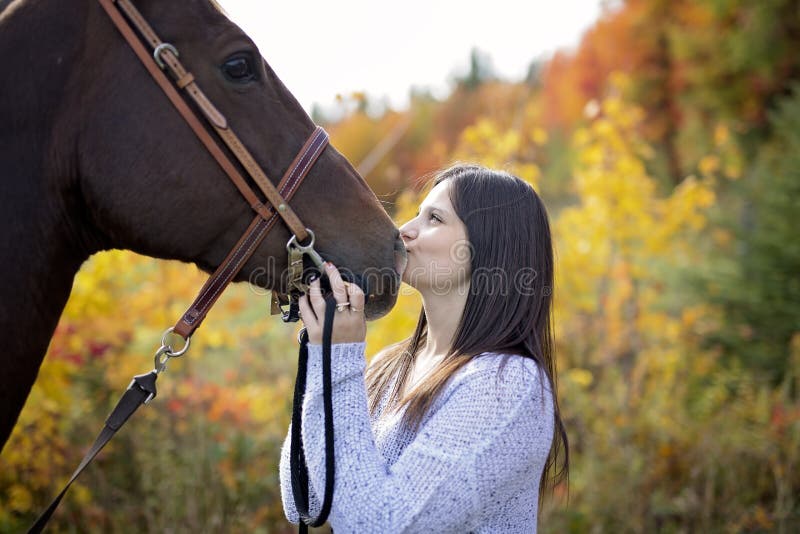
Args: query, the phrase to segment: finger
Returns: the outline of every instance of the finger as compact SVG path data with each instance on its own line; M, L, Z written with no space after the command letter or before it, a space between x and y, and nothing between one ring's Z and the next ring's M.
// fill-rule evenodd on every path
M307 294L308 296L309 302L317 318L324 315L325 306L325 302L320 284L319 277L310 283Z
M345 288L344 283L338 270L332 263L326 261L325 267L330 283L333 294L336 302L340 304L348 302L347 290Z
M362 290L358 285L353 283L346 284L349 299L351 311L359 313L364 313L365 296Z
M299 297L298 302L302 320L305 325L315 327L318 323L318 319L308 299L307 293Z

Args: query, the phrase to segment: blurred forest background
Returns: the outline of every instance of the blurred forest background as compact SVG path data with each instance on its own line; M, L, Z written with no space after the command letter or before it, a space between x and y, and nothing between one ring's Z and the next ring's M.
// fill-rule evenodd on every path
M800 532L800 53L800 3L796 0L629 0L610 7L574 49L531 64L527 79L511 83L494 77L490 59L473 50L470 68L445 100L415 91L408 110L390 110L358 93L342 97L335 121L316 110L313 117L328 128L334 143L359 169L399 224L412 216L420 197L420 177L454 161L475 161L509 170L533 184L547 203L555 235L557 273L555 322L561 405L571 443L572 464L569 494L561 486L540 515L541 533L662 532ZM138 413L72 489L55 518L53 532L292 532L281 512L277 464L288 421L296 355L295 328L268 316L268 299L244 284L229 289L195 338L188 356L172 361L154 402ZM24 531L69 475L132 375L148 371L160 332L183 311L207 276L192 267L114 251L94 256L81 270L31 397L0 459L0 532ZM368 354L411 333L421 302L407 287L393 313L369 326Z

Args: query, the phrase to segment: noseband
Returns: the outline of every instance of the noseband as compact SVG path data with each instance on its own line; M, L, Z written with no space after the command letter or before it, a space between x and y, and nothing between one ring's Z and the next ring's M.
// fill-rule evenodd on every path
M298 297L306 288L302 281L304 255L323 273L323 259L314 248L315 238L313 231L306 227L291 208L289 202L329 142L327 132L317 126L294 159L276 188L229 125L226 118L203 93L191 72L187 71L179 59L179 51L171 44L162 41L130 0L97 0L141 62L200 141L240 192L256 215L243 235L202 288L192 304L175 325L163 333L160 347L155 354L153 371L136 376L106 421L105 426L67 484L28 532L41 532L71 484L141 404L147 404L156 394L155 381L170 359L181 356L188 350L192 336L223 291L252 255L280 217L293 233L286 246L289 257L288 296L273 290L272 313L282 313L283 321L292 322L299 320ZM323 373L326 432L326 484L322 513L315 519L308 516L308 476L303 455L300 435L302 398L304 392L308 337L303 328L299 337L301 346L293 418L291 461L296 505L301 515L301 532L307 523L317 527L324 523L330 509L333 487L333 428L332 424L330 350L334 300L329 295L323 332ZM214 132L258 187L266 202L250 186L218 142L209 132L178 91L183 91L192 102ZM178 351L172 347L170 336L181 336L185 343ZM289 308L284 310L280 307L287 304Z

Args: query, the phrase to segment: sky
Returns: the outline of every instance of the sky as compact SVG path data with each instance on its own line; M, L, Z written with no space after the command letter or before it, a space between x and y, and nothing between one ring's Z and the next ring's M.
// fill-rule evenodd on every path
M518 80L523 78L532 60L548 58L556 49L575 48L582 34L600 16L603 0L561 0L545 2L540 0L406 0L390 3L377 0L338 0L332 1L218 0L228 14L254 41L269 64L302 105L309 111L315 103L325 109L333 107L336 95L363 91L372 99L384 101L396 109L407 105L409 90L413 87L430 89L436 96L447 96L453 77L467 72L471 49L476 48L489 57L495 73L506 79Z

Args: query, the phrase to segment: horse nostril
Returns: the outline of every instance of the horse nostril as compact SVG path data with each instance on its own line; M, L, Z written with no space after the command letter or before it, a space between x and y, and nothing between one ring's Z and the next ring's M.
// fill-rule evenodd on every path
M401 236L398 235L395 240L394 247L396 252L397 251L405 251L405 248L404 241Z
M404 244L403 240L399 237L395 241L394 250L395 270L399 276L402 276L407 264L407 251Z

